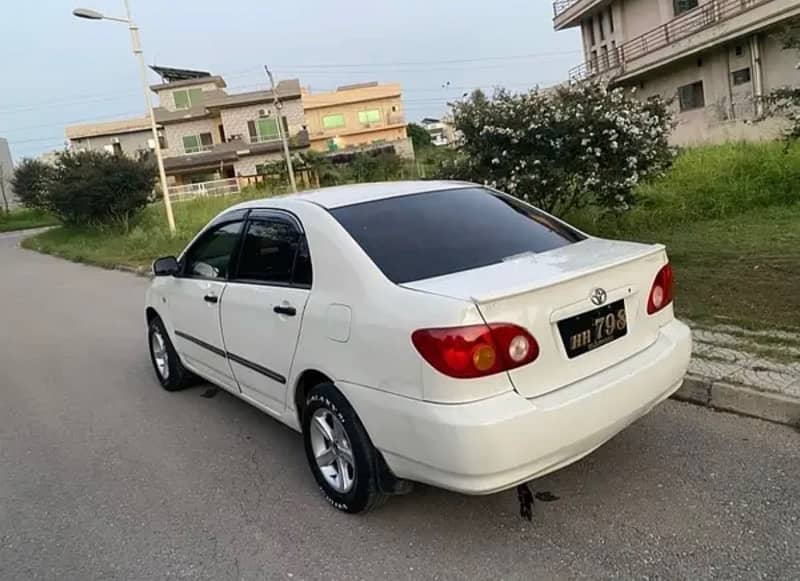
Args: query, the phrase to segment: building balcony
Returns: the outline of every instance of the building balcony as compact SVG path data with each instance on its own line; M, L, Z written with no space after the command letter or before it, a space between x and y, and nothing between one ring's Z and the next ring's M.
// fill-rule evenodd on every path
M800 14L800 4L795 0L710 0L658 27L628 41L608 53L593 59L571 70L570 79L579 81L598 77L613 81L623 81L673 61L770 26Z
M554 30L560 30L580 25L581 20L587 12L591 11L601 5L610 3L610 0L555 0L553 3L554 19Z

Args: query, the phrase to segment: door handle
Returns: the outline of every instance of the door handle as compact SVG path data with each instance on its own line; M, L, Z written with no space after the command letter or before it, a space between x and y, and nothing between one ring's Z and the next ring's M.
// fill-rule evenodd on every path
M296 312L296 308L289 306L278 305L273 308L273 311L278 314L289 316L295 316L297 311Z
M204 300L209 303L215 304L218 303L219 299L216 295L210 294L208 294L204 296Z

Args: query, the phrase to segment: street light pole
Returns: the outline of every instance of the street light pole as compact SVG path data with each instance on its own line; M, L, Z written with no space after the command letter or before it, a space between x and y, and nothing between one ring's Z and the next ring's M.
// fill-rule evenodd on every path
M95 11L83 9L77 9L72 12L76 17L98 20L102 19L126 23L130 31L133 53L138 58L140 73L147 111L149 116L162 192L168 226L171 234L175 234L176 230L160 143L155 115L152 105L145 61L139 35L139 28L133 21L129 5L129 0L124 0L126 18L117 18L104 15Z
M273 100L277 113L277 122L279 135L281 139L291 187L293 192L297 194L297 187L288 143L288 139L283 129L282 104L279 99L273 76L267 65L265 65L264 69L270 81L273 95Z

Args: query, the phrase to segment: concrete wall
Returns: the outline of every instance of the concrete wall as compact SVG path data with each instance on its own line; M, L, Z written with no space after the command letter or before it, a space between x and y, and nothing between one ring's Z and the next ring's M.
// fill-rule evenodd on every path
M157 92L160 106L170 111L177 111L173 96L175 91L186 91L190 89L195 89L199 88L203 91L218 91L218 86L213 82L205 83L193 85L186 87L179 87L174 89L166 88L162 89Z
M11 179L13 175L14 167L7 139L0 138L0 170L1 172L0 177L5 194L5 200L8 204L9 209L14 209L20 206L11 186ZM4 209L2 196L0 196L0 208Z
M366 100L354 103L333 103L322 107L306 108L305 116L310 138L330 138L345 137L357 131L361 135L353 135L352 140L348 137L349 142L362 143L370 143L377 139L384 139L385 137L370 137L371 129L377 136L386 126L397 125L403 125L402 130L396 134L401 138L406 138L405 120L401 96L396 96L371 100ZM381 121L367 126L363 125L359 120L358 115L360 111L378 109L381 113ZM337 114L344 115L345 121L344 127L326 130L323 125L323 117Z
M283 160L283 154L279 152L259 155L254 155L243 157L234 163L235 172L237 176L249 176L257 174L255 166L266 163L272 163Z
M317 151L325 152L329 151L328 144L328 139L333 139L339 149L344 149L374 144L375 142L384 141L388 143L393 143L397 141L407 139L407 135L405 126L387 129L377 129L369 132L340 136L328 136L322 137L318 136L310 142L311 148Z
M149 143L152 138L152 132L149 130L135 132L74 139L69 142L73 148L104 152L106 146L111 146L114 138L118 139L123 153L131 157L136 157L139 151L150 151Z
M672 139L674 143L683 145L704 142L719 142L733 140L759 140L776 138L786 123L778 119L760 123L751 122L757 116L756 101L756 75L751 53L751 37L748 36L660 68L628 85L637 87L639 96L643 99L655 95L674 100L672 104L677 123ZM797 51L782 50L779 41L769 33L757 35L761 50L761 63L764 80L764 94L769 93L773 88L789 84L800 85L800 73L794 68L800 57ZM697 81L703 81L705 107L680 113L677 95L678 88ZM733 72L750 68L750 81L736 86L733 82Z
M185 155L183 145L182 137L192 135L198 135L201 133L211 133L214 144L220 143L220 137L218 127L220 122L219 118L213 117L209 118L166 124L164 126L163 131L167 147L163 151L164 157L170 157L174 156Z
M271 104L263 103L254 105L225 109L221 109L220 114L226 137L230 139L233 135L241 135L242 141L246 143L249 139L248 122L257 120L259 116L259 110L267 110L272 118L276 116L274 108ZM303 105L301 99L291 99L283 102L282 115L287 118L290 135L294 135L301 130L305 124Z

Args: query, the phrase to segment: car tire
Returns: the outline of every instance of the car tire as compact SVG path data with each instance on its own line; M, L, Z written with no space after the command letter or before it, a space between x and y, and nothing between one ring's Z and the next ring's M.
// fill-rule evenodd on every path
M310 468L324 496L332 506L344 512L353 514L364 513L379 507L388 499L388 495L379 491L378 454L355 411L340 391L332 383L324 383L313 387L307 397L302 424L304 446Z
M183 366L161 319L156 315L150 321L148 327L148 343L151 359L156 376L163 388L168 391L177 391L198 383L198 378Z

